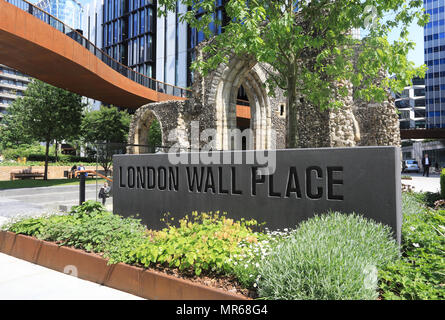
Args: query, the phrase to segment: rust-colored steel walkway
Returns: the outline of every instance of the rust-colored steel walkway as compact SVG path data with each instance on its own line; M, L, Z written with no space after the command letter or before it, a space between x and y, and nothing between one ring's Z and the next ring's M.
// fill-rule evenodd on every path
M189 93L186 89L170 85L147 77L121 64L109 56L90 42L79 33L44 11L25 0L0 0L0 62L24 73L60 88L91 98L122 107L137 108L147 103L170 100L185 99Z

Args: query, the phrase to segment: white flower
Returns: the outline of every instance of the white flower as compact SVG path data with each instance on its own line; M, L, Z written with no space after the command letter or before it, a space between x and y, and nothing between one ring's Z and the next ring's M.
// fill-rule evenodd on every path
M417 243L413 243L413 246L417 248L418 248L421 246Z
M258 268L259 267L259 263L256 263L256 267Z
M253 287L255 287L256 289L257 285L256 282L255 284L254 282Z
M415 227L412 226L410 227L411 231L415 231Z

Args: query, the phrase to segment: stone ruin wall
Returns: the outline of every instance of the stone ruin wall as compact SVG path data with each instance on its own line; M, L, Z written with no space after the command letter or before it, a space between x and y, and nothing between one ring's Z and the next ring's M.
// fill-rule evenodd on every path
M311 105L300 98L298 104L297 122L299 147L305 148L370 146L401 146L398 116L393 98L388 93L388 99L382 103L370 103L354 100L352 95L353 89L350 83L340 85L347 85L350 93L347 97L343 98L343 108L334 110L320 111L318 107ZM245 74L240 78L247 77L254 78L251 62L238 62L231 65L222 64L217 70L210 73L205 77L196 77L192 87L194 97L185 101L171 101L147 104L136 111L131 124L128 144L142 144L144 140L139 137L150 125L150 117L154 114L160 122L164 146L171 146L174 142L168 141L168 134L171 130L176 129L178 141L184 149L190 148L190 129L191 121L200 121L200 131L210 128L217 128L218 124L217 114L222 112L221 103L217 103L218 96L217 92L225 85L225 81L234 82L234 91L241 80L237 82L232 79L234 72L229 72L231 68ZM276 149L285 148L286 125L286 117L280 115L280 105L287 103L283 91L277 90L276 97L267 97L269 110L264 121L269 121L272 129L276 130ZM138 149L130 147L129 153L137 153Z

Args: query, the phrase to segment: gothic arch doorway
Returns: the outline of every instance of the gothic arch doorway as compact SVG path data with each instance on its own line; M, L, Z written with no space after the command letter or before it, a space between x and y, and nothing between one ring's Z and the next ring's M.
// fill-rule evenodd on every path
M135 154L154 153L161 147L164 145L164 135L161 122L153 111L144 106L137 110L131 121L130 128L129 138L128 140L130 145L128 149L128 153Z
M266 75L259 65L254 65L245 60L234 58L226 65L226 63L218 68L219 78L212 80L217 83L214 98L216 114L216 146L217 150L241 149L242 147L233 144L233 130L242 127L246 127L246 120L242 126L237 116L237 101L241 90L246 97L250 110L249 127L252 133L252 147L247 149L255 149L260 150L272 148L271 133L272 129L271 118L271 108L270 101L264 86L266 79Z

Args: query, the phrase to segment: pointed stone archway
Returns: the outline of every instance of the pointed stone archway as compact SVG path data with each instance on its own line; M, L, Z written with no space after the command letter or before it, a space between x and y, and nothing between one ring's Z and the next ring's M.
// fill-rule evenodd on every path
M243 86L246 92L250 104L251 114L251 128L253 132L253 149L268 149L272 147L272 113L271 102L264 86L266 79L266 74L258 64L253 64L249 61L237 58L231 58L228 64L222 64L214 73L211 83L211 87L207 99L207 103L215 106L216 139L215 144L216 150L227 150L235 148L231 140L232 136L230 131L237 128L236 121L236 106L238 89Z

